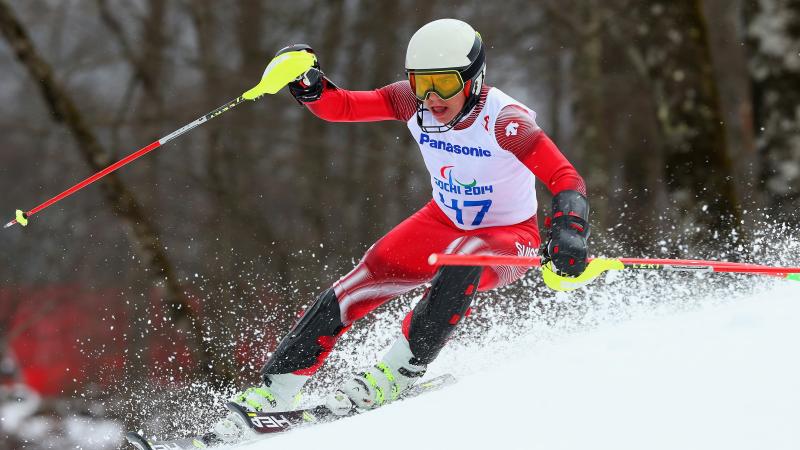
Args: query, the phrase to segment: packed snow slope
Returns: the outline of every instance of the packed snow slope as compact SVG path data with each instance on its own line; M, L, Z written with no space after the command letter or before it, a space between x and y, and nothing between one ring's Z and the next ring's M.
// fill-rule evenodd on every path
M508 337L509 346L459 345L448 347L430 369L430 376L452 371L460 380L456 385L345 420L302 429L264 440L240 445L237 450L280 449L482 449L616 449L704 449L800 449L800 283L783 281L768 285L759 293L701 304L687 310L636 316L545 339L535 332Z

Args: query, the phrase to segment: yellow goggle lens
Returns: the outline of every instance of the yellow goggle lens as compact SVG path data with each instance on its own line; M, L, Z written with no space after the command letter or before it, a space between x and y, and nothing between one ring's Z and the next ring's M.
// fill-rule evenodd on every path
M409 73L409 79L412 89L419 100L425 100L431 92L436 93L441 99L446 100L453 97L463 90L464 86L463 80L458 72L439 72L437 73Z

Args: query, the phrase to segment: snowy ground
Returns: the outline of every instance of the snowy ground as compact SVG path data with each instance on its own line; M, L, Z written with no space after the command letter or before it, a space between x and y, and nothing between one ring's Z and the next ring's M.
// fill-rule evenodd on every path
M705 449L800 449L800 296L800 283L778 282L760 293L736 300L708 302L690 311L643 315L545 339L538 333L522 333L508 339L507 345L457 345L446 350L430 369L431 376L450 371L459 377L457 385L409 401L392 404L368 414L239 446L237 450L290 448L343 449L373 448L388 449L571 449Z

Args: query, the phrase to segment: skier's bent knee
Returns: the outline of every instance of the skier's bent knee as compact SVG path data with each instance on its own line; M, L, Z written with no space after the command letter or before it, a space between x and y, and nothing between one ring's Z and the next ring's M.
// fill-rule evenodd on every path
M271 374L293 373L304 375L312 375L322 364L327 354L331 351L336 340L348 327L342 323L339 302L333 289L328 289L322 293L278 346L263 368L262 373L266 379Z

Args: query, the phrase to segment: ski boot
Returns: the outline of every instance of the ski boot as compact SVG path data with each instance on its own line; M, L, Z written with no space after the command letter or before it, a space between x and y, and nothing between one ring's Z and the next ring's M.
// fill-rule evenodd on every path
M230 401L240 405L249 411L255 412L260 411L288 411L296 408L300 400L300 390L309 378L309 376L291 374L276 374L264 375L264 384L249 388L233 396ZM225 417L213 425L212 432L225 443L231 443L239 441L247 434L250 429L248 425L243 423L237 414L229 412Z
M399 398L425 374L426 366L418 363L411 352L408 342L404 337L400 337L380 361L368 370L357 375L343 384L334 392L326 398L325 405L334 415L348 415L356 409L366 410L376 408Z

